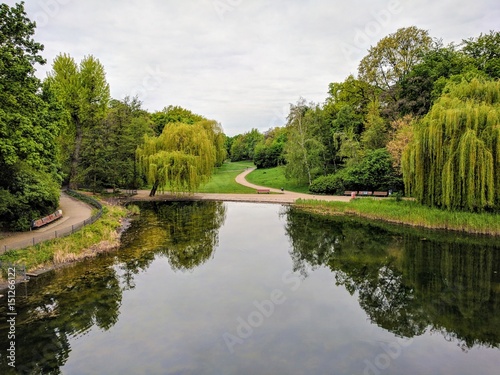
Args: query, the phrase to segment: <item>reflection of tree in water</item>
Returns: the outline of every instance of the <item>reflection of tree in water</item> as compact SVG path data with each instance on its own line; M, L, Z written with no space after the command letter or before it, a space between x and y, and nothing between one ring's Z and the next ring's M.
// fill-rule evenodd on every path
M142 205L142 212L140 218L134 222L123 238L123 247L127 249L126 256L119 259L126 263L126 268L131 272L138 272L138 270L147 268L158 254L166 256L173 269L183 271L192 270L201 265L211 258L214 250L218 244L218 232L225 220L226 206L221 202L179 202L163 203L155 202Z
M498 316L500 297L498 268L500 263L499 249L463 241L447 242L425 241L414 235L392 233L382 228L344 218L320 218L291 208L287 213L287 232L292 244L291 254L295 269L307 274L307 267L328 266L335 274L337 285L343 285L351 294L358 293L360 304L374 323L398 335L408 337L422 334L428 328L442 333L446 338L459 340L464 347L471 347L475 345L498 346L500 342L500 322Z
M5 355L0 356L0 373L5 374L13 373L24 374L60 374L60 367L64 365L71 350L68 339L84 333L94 325L103 330L108 330L118 321L119 311L122 295L116 273L110 266L110 261L98 260L100 267L91 267L88 272L80 265L58 271L58 276L54 278L49 277L30 282L28 297L16 299L16 310L18 314L16 318L16 372L9 367ZM0 324L1 352L6 353L8 348L7 337L8 327L4 318ZM6 309L4 305L0 309L0 315L6 317ZM42 279L48 279L49 284Z
M157 203L143 208L140 218L133 222L131 227L122 238L123 246L118 252L76 265L70 268L59 270L55 276L32 280L28 286L29 293L27 298L17 298L16 351L17 372L10 368L5 355L0 356L0 374L61 374L60 368L66 363L71 350L69 338L84 334L94 325L103 330L109 330L118 320L123 290L132 287L134 275L147 268L153 261L157 255L165 255L175 270L190 270L210 259L218 242L218 231L225 219L225 207L222 203L212 202L185 202L183 203ZM7 337L9 328L4 318L0 323L0 353L6 353L8 348ZM117 275L115 264L117 260L124 265ZM6 306L2 305L0 309L0 316L6 316Z

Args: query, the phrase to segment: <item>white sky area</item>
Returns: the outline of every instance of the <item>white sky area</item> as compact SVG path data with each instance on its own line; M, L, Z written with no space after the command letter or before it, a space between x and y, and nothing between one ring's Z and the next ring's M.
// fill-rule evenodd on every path
M121 0L26 0L25 7L29 17L37 22L36 41L44 44L47 64L38 68L37 75L43 79L51 68L52 61L59 53L69 53L78 63L85 55L93 55L104 65L113 98L138 95L145 109L152 111L160 110L169 105L178 105L221 123L226 133L231 136L256 128L262 131L285 123L290 104L303 97L308 101L322 102L326 99L329 83L342 81L350 74L356 75L359 62L367 53L369 47L401 27L415 26L427 30L433 38L442 38L445 44L461 41L493 30L498 31L500 23L500 2L496 0L414 0L346 0ZM12 7L17 1L4 1Z

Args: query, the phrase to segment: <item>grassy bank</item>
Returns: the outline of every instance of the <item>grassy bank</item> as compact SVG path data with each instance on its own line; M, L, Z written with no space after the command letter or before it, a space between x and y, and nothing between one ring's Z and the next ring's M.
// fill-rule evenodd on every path
M330 202L311 200L297 200L297 206L305 210L312 212L329 215L335 215L342 214L358 216L373 220L380 220L388 222L432 229L441 229L457 231L475 234L484 234L496 236L500 236L500 214L482 213L473 213L441 210L436 208L431 208L424 206L412 201L397 201L394 199L378 199L363 198L348 202Z
M248 168L254 167L253 162L247 161L241 162L226 162L221 167L216 169L210 180L205 184L196 190L200 193L222 193L229 194L233 193L238 194L246 194L255 193L255 190L238 184L235 181L235 177L246 170Z
M94 223L83 228L79 231L69 236L48 241L23 249L9 251L0 256L0 262L4 264L13 264L24 265L28 271L32 271L43 268L52 268L59 265L93 256L100 252L114 248L119 244L117 231L128 212L126 208L120 206L108 205L103 205L103 214L101 218Z
M279 189L283 188L288 191L296 192L301 193L309 193L307 184L300 184L293 180L290 180L285 177L285 167L274 167L276 168L262 169L258 169L249 174L246 178L248 182L258 185L273 188Z

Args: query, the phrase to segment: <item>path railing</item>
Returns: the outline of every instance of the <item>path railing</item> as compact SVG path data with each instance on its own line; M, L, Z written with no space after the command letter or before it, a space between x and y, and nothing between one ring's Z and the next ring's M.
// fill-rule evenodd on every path
M93 223L101 217L103 212L103 207L98 201L90 197L69 189L64 192L70 196L75 198L96 208L99 210L89 218L78 223L51 232L41 233L37 234L34 230L32 238L7 245L2 245L0 248L0 254L10 250L20 249L35 245L45 241L63 237L70 235L80 230L84 227Z

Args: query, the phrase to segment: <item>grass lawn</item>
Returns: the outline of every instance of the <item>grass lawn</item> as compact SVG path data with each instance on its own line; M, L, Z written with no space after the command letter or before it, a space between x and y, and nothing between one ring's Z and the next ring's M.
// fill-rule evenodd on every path
M296 204L300 207L310 211L322 214L345 214L358 216L373 220L380 220L392 223L403 224L431 229L441 229L459 231L474 234L484 234L500 236L500 214L486 213L474 213L455 211L450 211L424 206L412 201L399 201L389 198L380 199L360 198L350 202L329 202L313 200L299 200Z
M197 189L197 192L202 193L231 193L246 194L255 193L255 189L248 188L238 184L235 181L235 177L246 170L248 168L255 167L252 161L244 161L242 162L225 162L220 168L216 168L211 178L208 182Z
M308 185L300 184L293 180L286 179L285 174L285 167L274 167L276 168L262 169L258 169L249 174L246 178L248 182L262 186L279 189L283 188L286 190L301 193L309 193Z

